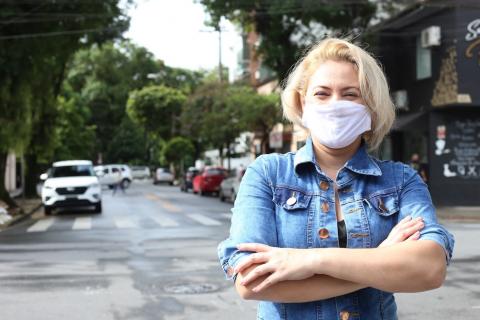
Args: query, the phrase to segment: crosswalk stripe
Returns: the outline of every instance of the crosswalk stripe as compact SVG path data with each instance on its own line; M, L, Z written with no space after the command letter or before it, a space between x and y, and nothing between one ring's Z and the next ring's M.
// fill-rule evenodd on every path
M52 217L44 219L38 221L27 229L27 232L43 232L47 230L54 222L54 218Z
M115 218L114 220L116 227L120 229L135 228L138 226L132 221L128 218Z
M187 216L193 220L194 220L204 225L209 226L214 226L221 225L221 222L218 221L205 216L201 214L188 214Z
M179 226L179 223L172 219L168 218L164 216L155 216L157 217L152 217L153 220L161 226L164 227L175 227Z
M225 218L230 219L232 218L232 213L222 213L221 216Z
M92 223L92 219L89 217L79 217L75 219L72 229L75 230L87 230L91 229Z

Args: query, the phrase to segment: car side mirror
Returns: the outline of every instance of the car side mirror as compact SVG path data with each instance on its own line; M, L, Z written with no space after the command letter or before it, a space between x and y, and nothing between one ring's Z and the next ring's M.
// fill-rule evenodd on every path
M44 173L40 175L40 180L44 181L48 179L48 174L46 173Z

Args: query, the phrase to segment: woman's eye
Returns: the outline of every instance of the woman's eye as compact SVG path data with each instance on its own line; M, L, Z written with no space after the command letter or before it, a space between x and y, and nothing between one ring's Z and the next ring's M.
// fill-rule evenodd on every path
M357 98L358 96L359 95L353 92L348 92L344 94L344 95L348 97L352 97Z
M328 96L328 93L323 91L318 91L320 92L317 92L313 95L318 96Z

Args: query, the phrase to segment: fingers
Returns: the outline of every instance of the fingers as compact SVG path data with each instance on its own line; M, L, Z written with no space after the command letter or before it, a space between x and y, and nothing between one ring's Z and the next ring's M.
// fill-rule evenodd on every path
M268 261L268 256L264 253L255 253L245 258L235 267L234 272L235 274L244 270L249 267L253 264L260 264L265 262Z
M240 283L241 285L245 286L247 285L256 279L266 274L273 272L273 268L271 268L268 264L264 264L258 266L253 269L244 277Z
M420 231L416 231L415 233L410 236L410 237L405 240L407 241L411 241L418 240L420 236Z

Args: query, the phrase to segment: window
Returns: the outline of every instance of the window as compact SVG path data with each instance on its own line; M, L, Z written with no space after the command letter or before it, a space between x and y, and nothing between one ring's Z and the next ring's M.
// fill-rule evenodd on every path
M417 80L425 79L431 77L431 48L423 48L421 44L421 36L418 36L416 42L416 74Z

